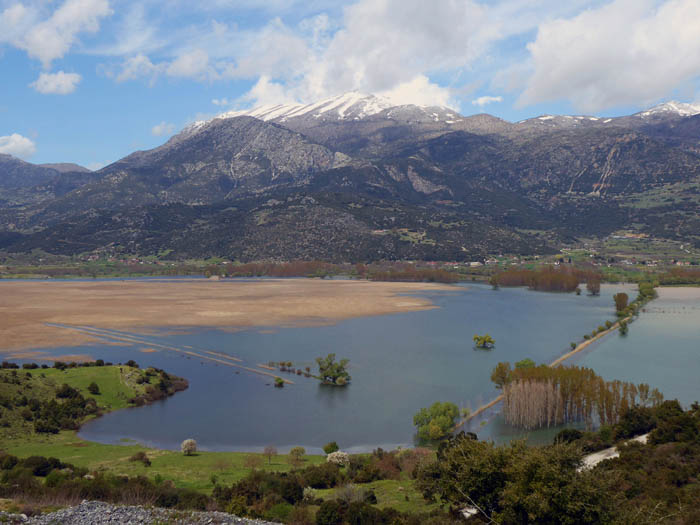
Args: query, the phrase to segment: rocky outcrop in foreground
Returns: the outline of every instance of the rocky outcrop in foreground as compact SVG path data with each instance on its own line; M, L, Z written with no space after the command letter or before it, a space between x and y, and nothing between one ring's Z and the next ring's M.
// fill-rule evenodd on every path
M191 525L274 525L269 522L240 518L221 512L195 512L137 506L123 506L91 501L83 501L80 505L64 509L48 514L32 517L28 517L22 514L11 514L0 512L0 523L40 525L60 525L64 524L79 525L97 525L116 524L123 525L150 524Z

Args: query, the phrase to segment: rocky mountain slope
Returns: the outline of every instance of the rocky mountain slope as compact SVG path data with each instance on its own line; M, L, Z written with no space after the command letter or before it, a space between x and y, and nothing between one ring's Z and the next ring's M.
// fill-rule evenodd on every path
M167 248L182 256L217 255L240 260L310 258L349 261L401 258L473 260L495 253L539 253L552 251L560 242L582 236L602 236L628 227L658 236L700 242L700 229L696 229L700 176L700 108L671 102L628 117L542 116L513 124L485 114L465 117L446 107L395 106L376 96L351 93L309 105L280 105L226 113L212 120L194 123L156 149L134 153L95 173L34 166L3 155L0 162L0 222L0 251L26 251L38 248L56 253L107 252L154 253ZM670 202L663 198L665 191L677 196Z

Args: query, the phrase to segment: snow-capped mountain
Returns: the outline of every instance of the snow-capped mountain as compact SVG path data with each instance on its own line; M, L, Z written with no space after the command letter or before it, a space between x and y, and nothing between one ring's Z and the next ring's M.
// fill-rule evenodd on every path
M573 128L587 127L610 123L615 119L609 118L603 118L591 116L585 116L579 115L575 116L565 115L544 115L520 121L515 124L520 128L526 128L534 130L562 129Z
M601 128L615 126L627 127L633 129L637 129L641 126L655 125L667 122L677 121L700 114L700 104L683 103L675 101L669 101L629 116L611 117L600 117L580 115L544 115L516 122L516 130L532 132L543 131L549 131L578 128Z
M645 111L635 114L640 117L644 117L668 115L677 115L683 117L693 116L700 114L700 104L683 103L675 101L671 101L659 104Z
M343 121L348 122L365 120L374 117L379 117L387 119L433 122L455 123L463 118L459 113L449 108L440 106L429 106L410 104L397 105L385 97L353 91L310 104L303 104L295 103L259 106L251 109L230 111L219 115L214 119L223 119L241 116L248 116L257 118L261 120L282 123L301 119L323 121Z
M203 131L218 122L239 117L250 117L263 121L277 124L310 137L322 144L329 146L333 144L337 146L345 141L356 142L360 136L365 138L381 129L408 126L415 132L431 133L470 128L486 129L507 123L493 117L483 115L466 118L451 108L440 106L429 106L410 104L398 105L385 97L353 91L310 104L295 103L260 106L251 109L230 111L221 114L210 120L195 122L171 139L170 144L179 142Z
M248 110L231 111L221 114L216 118L229 118L239 116L251 116L266 121L278 121L283 122L291 118L304 116L316 118L331 117L340 120L359 120L378 113L394 106L388 99L374 95L355 92L351 92L310 104L283 104L259 106Z

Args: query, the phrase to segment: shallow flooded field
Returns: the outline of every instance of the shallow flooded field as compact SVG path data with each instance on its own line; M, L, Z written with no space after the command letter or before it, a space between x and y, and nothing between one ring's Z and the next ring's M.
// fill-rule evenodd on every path
M176 448L184 438L194 437L203 448L217 450L259 450L271 443L282 450L299 444L316 453L327 441L336 440L343 449L352 451L413 445L412 414L436 401L448 401L474 409L497 394L490 381L490 371L500 360L513 362L528 357L538 362L549 362L567 351L570 344L614 316L612 296L621 286L604 287L599 297L531 292L524 289L495 289L482 285L455 286L455 291L420 293L440 308L430 310L350 319L328 326L280 328L260 327L233 333L218 329L195 328L178 334L170 330L146 336L119 331L115 343L41 350L52 355L84 354L118 363L133 359L143 366L158 366L190 380L190 389L156 405L112 413L85 425L80 434L85 439L114 443L132 439L155 447ZM323 387L315 379L279 373L294 383L279 389L271 387L272 379L217 361L216 353L236 357L238 365L263 370L257 366L272 361L292 361L295 367L315 367L314 358L331 352L350 359L352 384L345 388ZM493 420L482 427L479 420L471 425L480 436L499 438L513 433ZM496 339L496 347L491 351L474 350L472 336L488 332ZM631 335L642 325L641 321L632 326Z

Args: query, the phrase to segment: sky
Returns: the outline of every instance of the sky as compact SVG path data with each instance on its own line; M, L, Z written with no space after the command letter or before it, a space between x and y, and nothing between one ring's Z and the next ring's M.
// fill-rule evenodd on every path
M487 112L512 122L544 114L579 114L606 116L630 114L668 100L700 102L700 0L351 0L0 0L0 151L35 163L74 162L95 170L135 151L157 146L188 124L230 110L284 102L312 102L351 91L380 94L398 102L448 106L466 115Z

